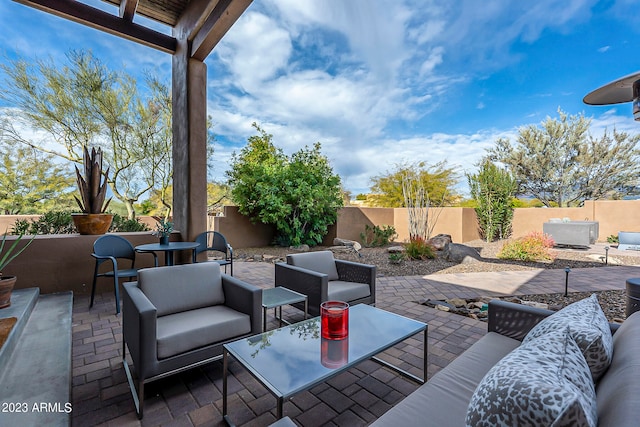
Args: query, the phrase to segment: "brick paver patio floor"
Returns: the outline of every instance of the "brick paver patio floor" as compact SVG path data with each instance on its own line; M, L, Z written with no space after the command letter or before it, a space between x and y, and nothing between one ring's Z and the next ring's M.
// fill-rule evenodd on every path
M222 361L145 385L145 416L141 422L137 418L121 361L122 341L121 316L115 316L115 305L112 292L98 295L94 307L89 311L87 296L75 296L73 313L73 337L72 422L74 426L222 426ZM516 272L478 273L401 277L379 277L377 283L377 307L428 323L428 377L433 376L487 332L484 322L432 309L416 302L428 298L441 298L532 294L564 291L565 275L564 270L536 270ZM306 392L296 395L285 404L284 412L301 426L361 426L368 425L417 388L416 384L375 362L367 361ZM233 359L230 364L229 393L229 412L235 423L245 426L265 426L275 421L276 399ZM570 291L584 291L624 289L627 277L640 277L640 267L616 267L576 269L570 273ZM419 334L383 353L380 357L416 374L421 374L422 358L422 341ZM236 277L262 287L272 287L274 282L274 266L266 263L236 262L233 269ZM284 317L293 321L302 320L302 312L292 308L284 308ZM271 314L270 327L277 326Z

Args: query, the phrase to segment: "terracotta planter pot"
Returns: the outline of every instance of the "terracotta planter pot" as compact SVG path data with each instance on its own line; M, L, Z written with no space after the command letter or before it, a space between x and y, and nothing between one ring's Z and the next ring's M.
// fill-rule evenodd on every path
M3 276L3 279L0 280L0 309L10 306L11 302L11 297L12 291L16 282L16 276Z
M99 235L104 234L108 231L113 219L113 214L72 214L73 221L76 228L81 235Z

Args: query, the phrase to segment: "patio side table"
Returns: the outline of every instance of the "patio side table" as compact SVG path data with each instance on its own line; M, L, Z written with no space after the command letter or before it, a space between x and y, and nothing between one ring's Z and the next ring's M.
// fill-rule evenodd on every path
M282 327L283 322L287 324L291 324L283 319L282 314L282 306L291 304L304 302L304 319L307 320L308 306L308 297L305 295L291 290L287 288L278 286L273 288L264 289L262 295L263 321L263 331L266 331L267 327L267 313L268 309L274 308L274 314L277 320L279 320L279 326ZM279 317L277 313L279 307Z

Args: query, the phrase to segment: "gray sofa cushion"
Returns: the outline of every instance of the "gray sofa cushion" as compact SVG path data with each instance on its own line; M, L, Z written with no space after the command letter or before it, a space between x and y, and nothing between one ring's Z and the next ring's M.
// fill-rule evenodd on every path
M370 288L369 284L350 282L335 280L328 283L328 300L347 301L352 301L370 296Z
M219 305L162 316L157 319L157 348L158 358L162 359L200 347L249 333L251 329L251 321L248 315L238 312L224 305Z
M439 372L423 385L373 423L374 426L404 427L443 426L464 426L466 413L470 400L478 384L487 372L500 360L507 354L520 345L520 341L490 331L461 355L448 365L446 369Z
M171 314L224 303L225 301L219 263L197 263L173 266L150 268L140 270L138 274L139 287L156 308L158 317Z
M478 386L469 404L466 421L467 427L520 426L556 426L595 427L597 423L596 398L591 372L581 351L570 332L570 327L566 327L564 331L556 331L526 342L503 358L487 373Z
M589 297L571 304L543 320L533 328L524 338L523 344L554 332L563 331L567 326L571 326L571 332L582 352L590 368L594 381L598 380L608 367L611 361L613 353L613 341L610 326L597 300L597 296L594 294Z
M612 427L638 425L638 411L640 407L640 382L637 377L640 370L640 312L636 312L627 318L613 336L614 352L612 361L609 368L596 387L599 422L599 427Z
M291 265L328 275L328 280L330 281L339 279L334 257L332 251L316 251L297 254L287 255L287 263Z

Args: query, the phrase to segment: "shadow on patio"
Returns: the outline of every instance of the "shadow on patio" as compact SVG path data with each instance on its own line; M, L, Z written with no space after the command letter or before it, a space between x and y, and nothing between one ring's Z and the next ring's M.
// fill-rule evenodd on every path
M72 422L74 426L181 425L222 425L222 365L221 361L146 385L145 415L142 421L138 421L121 361L122 336L121 317L114 314L113 293L99 295L93 309L88 310L88 296L76 296L73 309L73 345ZM483 273L482 277L470 274L377 278L377 307L428 323L428 378L432 376L486 333L486 325L482 322L429 308L414 302L421 299L502 295L505 283L514 284L517 294L548 292L548 287L556 278L547 276L564 272L559 271L524 276L521 272ZM284 404L284 412L302 426L338 425L353 426L369 424L417 388L416 384L375 362L366 361L308 391L298 394ZM243 368L231 358L229 385L229 415L238 425L265 426L275 421L276 399ZM586 291L624 288L626 278L640 275L638 267L602 267L574 272L573 282L582 284L574 290ZM414 373L419 373L422 365L422 340L419 334L383 353L380 357ZM235 277L266 288L273 286L273 264L239 262L234 269ZM302 320L302 312L284 307L284 317L293 321ZM276 327L275 319L270 315L270 328Z

